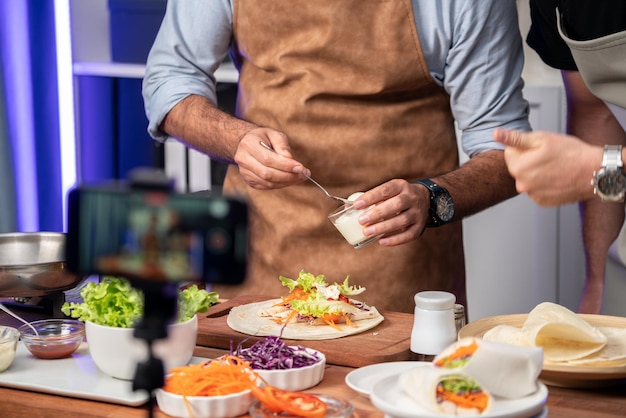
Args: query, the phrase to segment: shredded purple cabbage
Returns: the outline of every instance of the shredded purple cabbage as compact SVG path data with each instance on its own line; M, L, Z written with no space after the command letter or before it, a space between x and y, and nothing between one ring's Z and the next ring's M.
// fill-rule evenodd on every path
M320 356L315 352L310 351L301 346L287 346L279 337L273 336L269 336L262 340L258 341L248 348L243 348L239 347L233 351L231 347L231 354L251 363L252 369L263 370L274 370L300 368L315 364L321 360Z

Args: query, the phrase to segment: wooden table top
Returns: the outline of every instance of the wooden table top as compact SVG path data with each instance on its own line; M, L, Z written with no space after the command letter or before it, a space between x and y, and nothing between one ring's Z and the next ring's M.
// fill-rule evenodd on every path
M148 406L132 407L110 403L94 401L8 388L0 386L0 415L5 418L22 417L36 418L51 417L69 418L74 417L102 417L129 418L149 416ZM614 386L591 389L573 389L550 386L547 404L549 418L605 418L626 416L626 383ZM369 417L383 418L384 414L376 409L368 399L356 393L345 384L345 376L354 368L334 365L328 365L322 383L307 391L331 395L348 400L355 406L354 418ZM194 355L202 357L215 357L224 352L223 350L198 346ZM15 326L19 325L15 320L0 312L0 324ZM156 406L153 411L154 418L167 418Z

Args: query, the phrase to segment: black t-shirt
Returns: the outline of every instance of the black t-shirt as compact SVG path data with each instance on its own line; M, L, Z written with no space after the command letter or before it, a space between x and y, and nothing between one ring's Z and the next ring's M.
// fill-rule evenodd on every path
M557 28L556 13L557 5L561 14L562 25L569 38L579 41L589 40L626 30L626 1L622 0L530 0L531 27L527 37L527 44L535 50L546 64L554 68L565 70L577 70L576 66L568 46L561 38Z

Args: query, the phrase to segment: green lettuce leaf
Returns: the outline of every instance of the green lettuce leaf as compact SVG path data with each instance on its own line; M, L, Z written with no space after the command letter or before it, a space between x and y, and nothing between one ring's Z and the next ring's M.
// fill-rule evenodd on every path
M349 276L344 279L343 284L335 283L339 287L341 294L347 296L351 296L358 295L362 293L366 290L366 288L361 286L353 286L349 285L348 280L349 282Z
M330 286L326 282L326 277L323 275L318 275L316 276L310 273L301 270L297 279L295 280L288 278L284 276L280 276L279 279L283 285L287 287L292 293L295 288L299 288L308 293L315 293L315 289L319 287L326 287ZM361 294L367 289L361 286L353 286L349 285L349 276L347 276L341 284L335 282L334 284L338 287L340 293L346 296L351 296Z
M296 311L301 315L315 318L319 318L326 314L345 313L355 313L359 311L357 307L338 300L329 300L324 298L320 296L321 297L310 297L306 300L295 300L291 301L291 308Z
M311 292L318 284L321 285L326 286L326 280L324 275L320 275L316 276L310 273L308 273L302 270L299 274L298 278L295 280L282 276L279 277L279 279L284 286L288 287L291 293L295 288L300 288L307 292Z
M128 328L132 328L143 314L144 306L144 300L143 293L134 287L125 279L117 277L105 276L99 283L89 282L81 291L82 303L65 302L60 309L66 315L84 321L88 321L105 326ZM219 297L217 293L199 289L195 284L179 291L178 310L178 322L184 322L200 312L206 312L210 306L216 303Z
M216 292L207 292L206 290L200 289L195 285L193 285L179 292L179 298L178 302L179 316L178 318L179 322L184 322L190 319L198 313L207 312L211 306L217 303L219 296Z

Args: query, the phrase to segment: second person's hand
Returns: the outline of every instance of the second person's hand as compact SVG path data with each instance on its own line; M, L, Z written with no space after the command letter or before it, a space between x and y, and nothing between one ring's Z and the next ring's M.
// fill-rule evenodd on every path
M504 155L510 175L515 178L517 191L521 193L527 193L530 198L541 206L555 206L592 198L594 193L590 182L593 171L599 167L602 159L602 148L592 146L573 136L557 133L537 131L531 132L523 132L501 129L495 129L493 138L506 146Z

